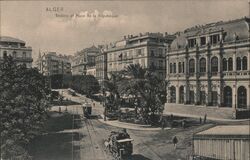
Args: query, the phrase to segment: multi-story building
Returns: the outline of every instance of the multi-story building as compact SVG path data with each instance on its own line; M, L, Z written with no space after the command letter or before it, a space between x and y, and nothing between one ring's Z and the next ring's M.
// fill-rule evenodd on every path
M157 33L144 33L146 34L141 34L134 36L132 35L124 36L124 39L111 44L107 47L105 47L105 51L107 54L107 73L109 74L112 72L123 70L127 65L134 64L140 64L144 68L150 69L154 71L157 76L162 79L165 79L166 68L165 64L166 46L176 37L172 35Z
M68 56L59 54L59 55L54 52L46 52L45 54L44 52L42 56L40 52L39 55L37 62L37 67L39 71L45 75L53 75L57 74L70 75L71 73L71 68L70 57Z
M103 86L103 82L106 78L107 80L107 53L103 51L105 50L102 48L99 54L98 53L95 59L96 69L96 78L101 86Z
M244 18L223 22L223 21L190 28L178 33L176 39L172 42L167 54L166 60L167 64L167 75L166 80L170 81L168 88L168 103L165 110L169 112L178 113L187 113L201 115L207 114L208 116L220 118L232 118L243 116L250 108L250 54L249 27L250 18ZM174 103L174 105L169 104L170 103Z
M94 46L88 48L86 48L76 53L72 59L72 74L75 75L85 75L87 72L87 67L91 67L95 66L95 59L96 55L100 52L100 49Z
M33 59L32 58L32 48L28 46L25 46L26 43L23 41L16 38L9 37L5 36L1 36L0 39L0 62L2 61L4 56L12 56L14 60L17 64L17 65L22 64L26 65L27 68L31 68L32 66Z

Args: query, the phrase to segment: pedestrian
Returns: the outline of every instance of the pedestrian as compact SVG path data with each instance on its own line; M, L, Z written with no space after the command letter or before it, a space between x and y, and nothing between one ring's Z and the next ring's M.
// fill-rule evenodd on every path
M202 124L202 118L200 116L200 124Z
M163 131L165 127L165 119L163 117L161 121L161 127Z
M175 135L173 139L174 140L172 140L174 145L174 149L176 149L178 141L177 137Z
M205 124L206 123L207 115L206 113L204 116L204 119L203 123Z
M182 123L182 127L185 128L186 126L186 120L183 120Z
M174 119L174 115L172 113L170 116L170 121L173 121Z

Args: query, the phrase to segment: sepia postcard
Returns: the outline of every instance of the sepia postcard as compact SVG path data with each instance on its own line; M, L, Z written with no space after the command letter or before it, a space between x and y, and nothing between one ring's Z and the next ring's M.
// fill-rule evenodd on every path
M42 0L38 1L32 0L0 0L0 160L250 160L250 4L249 0L91 0Z

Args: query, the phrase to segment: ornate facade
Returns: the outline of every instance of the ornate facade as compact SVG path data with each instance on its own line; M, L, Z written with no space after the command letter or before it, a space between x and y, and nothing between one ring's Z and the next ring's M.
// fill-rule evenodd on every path
M103 87L103 82L106 78L107 80L107 56L106 52L104 52L103 48L102 48L100 53L96 56L95 60L96 66L96 78L101 86Z
M100 49L94 46L91 47L87 48L86 48L76 53L75 54L72 59L71 61L72 67L72 74L75 75L85 75L87 73L87 69L90 67L96 66L95 65L95 58L98 53L99 55Z
M71 73L71 68L70 57L63 55L59 54L59 55L54 52L44 52L42 56L40 52L39 55L37 62L37 67L40 73L47 76L52 75L61 74L66 75L70 75Z
M107 73L109 73L123 70L127 65L134 64L139 64L143 67L154 71L160 79L165 79L166 73L165 56L166 58L166 45L172 42L175 37L172 35L157 33L144 33L146 34L141 34L134 36L132 35L124 36L124 39L111 44L105 47L104 51L107 53Z
M0 62L2 61L4 56L12 56L14 60L17 64L17 65L21 64L25 64L27 68L31 68L32 66L33 59L32 58L32 48L28 46L25 46L25 42L21 40L14 38L5 36L1 36L0 39Z
M176 38L169 47L166 59L167 67L167 75L166 80L169 81L167 102L172 103L190 105L199 105L209 107L214 107L218 109L223 108L230 108L235 114L235 111L250 110L250 52L249 29L250 18L244 18L225 22L222 21L201 26L197 26L187 29L183 32L178 32Z

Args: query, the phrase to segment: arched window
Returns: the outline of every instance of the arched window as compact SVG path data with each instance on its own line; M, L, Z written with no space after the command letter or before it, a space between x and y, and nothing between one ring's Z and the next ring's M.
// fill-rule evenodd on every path
M231 87L227 86L224 88L223 95L224 93L224 106L227 107L232 107L232 91Z
M218 58L217 57L213 57L211 60L211 71L214 72L218 72Z
M173 66L173 71L174 69L173 73L176 73L176 63L174 63Z
M227 63L227 62L226 58L223 58L223 64L222 62L223 66L223 71L227 71L227 66L228 68Z
M15 52L14 50L12 54L13 58L16 58L17 56L16 50Z
M228 71L232 71L233 69L233 60L234 59L230 58L228 60Z
M3 51L3 57L6 57L7 55L7 51Z
M182 63L180 61L178 64L178 73L182 73Z
M245 55L242 60L242 70L247 70L247 57Z
M236 62L237 66L236 64L236 70L241 70L241 58L239 57L237 57Z
M238 89L237 96L238 94L238 108L247 108L247 92L245 87L244 86L240 86Z
M206 72L206 59L205 58L201 58L200 61L200 72L202 73Z
M170 103L176 103L176 88L173 86L171 86L170 89Z
M194 73L195 71L195 63L194 59L191 59L189 62L189 73Z
M172 73L172 63L170 63L170 73Z

